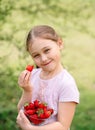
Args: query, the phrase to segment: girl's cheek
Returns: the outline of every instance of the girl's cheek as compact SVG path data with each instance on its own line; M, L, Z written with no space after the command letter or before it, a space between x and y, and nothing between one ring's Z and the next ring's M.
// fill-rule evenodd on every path
M35 61L36 65L39 65L40 64L40 60L38 59L34 59L34 63Z

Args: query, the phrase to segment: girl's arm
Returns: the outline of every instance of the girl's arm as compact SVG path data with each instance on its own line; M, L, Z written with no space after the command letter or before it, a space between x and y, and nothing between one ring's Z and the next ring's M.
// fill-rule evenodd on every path
M32 91L30 91L28 92L23 90L21 97L17 105L18 112L21 108L22 108L25 103L31 102L32 96Z
M26 70L22 72L19 77L18 82L19 86L23 89L22 95L19 101L17 106L18 110L19 111L26 102L30 102L32 98L32 86L30 84L30 78L31 72L30 72Z
M58 117L58 121L57 121L53 123L42 126L35 126L31 125L31 124L26 117L22 111L18 114L17 121L18 124L22 130L68 130L70 127L72 120L74 116L76 105L76 103L74 102L67 102L65 103L59 103Z

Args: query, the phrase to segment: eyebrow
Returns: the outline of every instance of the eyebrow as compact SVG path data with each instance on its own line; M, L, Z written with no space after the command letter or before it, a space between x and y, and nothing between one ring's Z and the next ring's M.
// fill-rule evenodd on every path
M51 47L47 46L45 47L43 47L42 50L49 48ZM34 52L30 54L34 55L39 52Z

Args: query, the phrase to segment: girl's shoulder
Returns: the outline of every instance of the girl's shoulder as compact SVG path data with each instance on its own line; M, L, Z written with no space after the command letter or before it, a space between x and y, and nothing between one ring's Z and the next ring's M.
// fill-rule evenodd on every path
M67 83L68 79L70 82L70 80L74 80L74 77L67 71L69 70L63 69L63 71L59 74L56 76L56 78L61 80L62 81L66 81Z
M74 80L74 79L73 75L69 72L67 71L69 70L64 69L64 73L63 71L64 78L67 78L64 80L68 79L66 80L71 80L69 79L73 80Z
M60 88L64 90L66 87L66 89L78 87L77 86L76 82L72 74L68 72L69 71L65 69L57 76L56 77L55 82L56 80L56 85L57 83L59 87L60 85Z

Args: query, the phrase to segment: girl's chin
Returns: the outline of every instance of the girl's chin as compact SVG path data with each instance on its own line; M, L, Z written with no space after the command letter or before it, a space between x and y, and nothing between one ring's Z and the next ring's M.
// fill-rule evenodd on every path
M47 66L49 67L44 67L43 70L46 71L50 72L55 71L55 66Z

